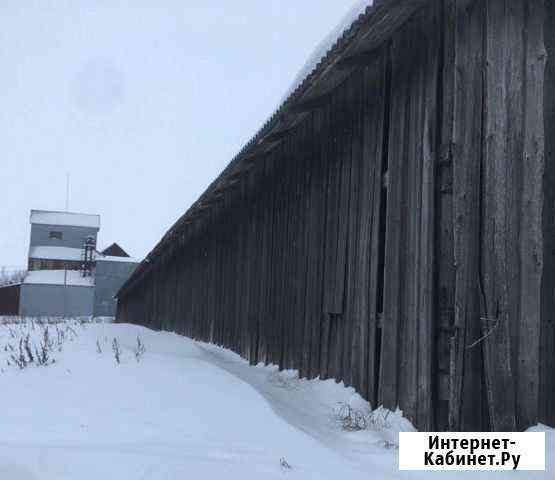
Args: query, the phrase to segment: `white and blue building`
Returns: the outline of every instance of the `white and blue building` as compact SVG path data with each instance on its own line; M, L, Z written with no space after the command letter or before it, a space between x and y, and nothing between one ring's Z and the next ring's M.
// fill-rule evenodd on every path
M28 259L28 272L20 285L19 304L19 315L31 317L115 317L117 304L115 296L120 287L130 275L139 262L128 255L119 245L115 244L101 251L96 249L98 234L100 230L100 216L80 213L32 210L30 216L31 229Z

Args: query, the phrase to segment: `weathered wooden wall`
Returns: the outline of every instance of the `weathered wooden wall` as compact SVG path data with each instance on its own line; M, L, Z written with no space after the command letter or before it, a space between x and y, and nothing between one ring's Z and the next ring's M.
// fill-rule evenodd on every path
M420 429L522 429L554 414L547 401L555 382L540 364L540 330L553 332L553 324L541 316L544 239L544 112L543 79L546 58L543 45L544 10L542 0L433 0L414 16L323 100L300 114L299 121L273 141L280 142L266 154L253 157L250 168L217 196L201 218L191 219L187 229L139 279L119 293L118 319L179 333L232 348L253 363L264 362L299 369L303 377L335 378L353 386L376 406L399 407ZM542 344L542 363L553 364L555 353L546 339ZM549 302L544 283L544 311Z
M542 184L544 168L543 73L545 58L543 43L543 1L496 0L487 2L455 2L455 59L453 143L454 178L455 306L454 329L451 348L450 429L476 429L488 425L495 429L512 429L534 424L538 419L540 311L540 297L543 266L543 191Z

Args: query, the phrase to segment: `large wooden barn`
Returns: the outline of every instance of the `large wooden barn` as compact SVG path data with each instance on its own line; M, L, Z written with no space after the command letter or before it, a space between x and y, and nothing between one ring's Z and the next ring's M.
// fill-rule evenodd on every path
M265 362L298 369L303 377L334 378L354 387L375 406L399 407L418 428L428 430L519 430L542 421L555 426L555 195L555 2L540 0L376 0L345 32L251 142L236 157L150 253L119 293L118 320L183 334L230 348L254 363Z

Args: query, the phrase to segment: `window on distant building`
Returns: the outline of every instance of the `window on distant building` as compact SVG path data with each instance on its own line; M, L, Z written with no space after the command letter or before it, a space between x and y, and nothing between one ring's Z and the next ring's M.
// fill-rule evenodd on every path
M63 233L59 231L50 231L49 235L49 239L62 240L63 236Z
M82 262L79 261L63 260L37 259L29 259L28 268L30 271L43 270L72 270L76 271L81 270Z
M41 268L41 260L34 259L30 259L29 262L29 268L27 268L31 271L40 270Z

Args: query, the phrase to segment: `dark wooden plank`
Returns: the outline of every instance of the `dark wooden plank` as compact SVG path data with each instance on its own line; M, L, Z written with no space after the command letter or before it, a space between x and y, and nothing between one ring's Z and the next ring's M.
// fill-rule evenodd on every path
M349 223L348 277L347 290L348 298L346 310L350 335L345 339L350 342L345 347L346 351L344 357L348 362L349 376L345 380L360 392L366 372L365 354L362 352L367 350L366 340L367 324L367 319L361 316L361 304L367 302L368 295L367 284L369 261L366 253L368 249L368 238L366 234L368 226L368 213L371 206L367 204L368 200L368 190L369 170L364 164L365 160L363 153L365 138L363 128L364 114L368 98L366 94L365 75L363 69L353 78L352 119L352 149L351 198L350 202Z
M524 97L524 79L523 64L525 60L523 30L525 13L524 2L507 2L505 12L506 31L511 33L504 36L505 49L504 58L506 65L506 73L505 77L506 89L505 107L507 111L507 139L505 160L506 170L506 196L505 200L506 224L506 287L508 300L506 304L507 316L509 320L509 341L510 367L514 385L518 385L518 351L521 347L519 338L521 277L520 268L520 248L519 244L520 230L520 199L522 195L522 183L524 124L524 120L522 112ZM518 399L517 402L517 416L516 423L518 423ZM519 32L518 36L512 32Z
M451 343L449 427L453 430L480 430L483 426L482 415L482 362L480 349L468 349L467 339L477 339L481 334L479 303L480 284L479 269L480 188L482 145L483 85L484 3L467 0L457 5L456 20L456 42L458 50L455 62L455 103L453 132L454 174L453 194L454 204L454 243L456 274L454 330Z
M368 375L367 397L374 407L378 407L382 349L381 350L381 323L380 319L383 313L383 292L385 261L386 221L387 205L387 193L383 180L388 167L389 151L388 153L390 116L389 108L391 100L391 68L390 49L388 45L382 52L382 58L375 71L371 69L366 71L366 79L371 81L373 86L370 101L376 107L367 111L365 122L365 165L371 160L370 168L372 173L370 188L372 201L370 233L371 234L369 255L370 263L368 286L368 340L367 369ZM363 308L360 313L365 317Z
M511 318L509 294L511 272L509 268L509 226L507 222L511 188L507 165L509 124L507 104L507 78L509 74L505 50L507 46L507 3L503 0L495 0L487 4L486 83L485 101L484 160L482 171L482 197L481 256L482 302L480 315L482 320L482 336L487 337L482 343L490 422L493 430L514 431L516 427L513 372L511 366L511 347L509 325L517 320Z
M422 36L422 17L413 20L407 28L403 41L406 54L410 54L414 61L411 68L404 71L405 82L410 83L408 90L408 106L406 114L406 129L407 145L406 160L402 169L404 199L401 213L405 227L401 243L401 253L404 257L401 282L401 311L399 379L399 404L405 414L414 424L418 425L417 413L419 366L419 290L420 283L419 272L422 260L419 250L421 245L420 228L422 209L422 170L423 110L425 102L425 49L421 48L417 53L410 50L413 44L425 45Z
M318 196L318 188L319 184L317 179L319 164L318 154L314 140L314 134L318 129L316 112L311 116L309 133L307 141L306 177L307 213L305 222L306 228L306 253L307 267L306 276L307 280L304 295L305 308L304 312L306 337L304 341L306 350L310 353L306 361L306 372L308 378L314 378L318 373L316 358L318 358L317 345L313 338L314 332L318 327L320 320L319 310L321 305L318 296L320 288L319 276L318 272L320 267L318 243L320 239L317 236L319 232L318 225L319 220L318 216L320 200Z
M510 365L510 346L508 300L508 272L506 244L507 236L505 220L507 216L506 208L507 190L506 151L507 141L506 78L507 74L504 50L507 24L504 0L495 0L488 3L487 10L486 76L484 136L485 140L481 184L482 217L481 222L481 272L482 302L480 315L483 326L481 336L490 335L482 344L484 352L484 364L490 419L495 430L515 431L514 392L514 382ZM467 343L473 343L478 340L470 338Z
M320 141L326 134L326 111L324 107L314 113L314 126L312 142L313 143L311 173L312 197L311 220L311 257L309 261L313 269L309 277L313 279L307 284L307 297L310 303L307 307L311 313L312 324L311 341L311 357L310 372L312 376L321 375L321 344L323 320L322 301L324 282L325 227L325 209L326 199L325 195L326 183L326 174L323 142Z
M522 185L520 241L522 266L521 271L520 339L522 345L527 347L519 350L517 397L518 401L518 422L521 429L536 424L538 419L539 389L539 365L541 302L541 283L543 268L543 233L542 229L543 201L543 189L542 182L545 169L544 100L544 79L547 56L544 41L544 21L545 17L544 2L540 0L531 0L525 3L526 23L524 30L526 34L526 44L524 116L525 120L524 133L524 164Z
M439 147L441 139L439 133L441 119L438 102L438 88L441 65L440 61L441 49L441 34L442 10L440 2L433 2L430 7L429 22L426 26L426 50L425 73L423 79L424 95L423 99L422 140L421 215L419 229L420 246L418 254L420 258L420 267L416 281L418 285L417 295L418 301L418 347L417 416L419 428L425 431L433 430L435 420L434 416L435 406L433 391L433 385L437 378L437 373L434 368L435 347L434 343L437 321L435 308L436 300L436 266L438 258L437 254L435 225L437 225L436 191L437 185L436 171Z
M335 239L331 233L331 224L335 219L332 214L335 200L334 193L334 163L333 134L331 125L334 111L331 104L324 110L325 133L322 144L322 167L324 175L324 186L325 196L324 210L323 275L322 310L322 322L320 344L320 375L323 380L329 378L329 361L331 318L329 310L330 306L329 284L329 280L332 276L330 270L332 265L330 252L333 251L331 243Z
M401 249L404 227L401 220L403 204L403 167L405 163L407 152L406 115L408 97L407 84L398 72L403 66L403 46L397 38L392 45L392 62L393 66L388 157L387 188L387 206L384 281L383 319L381 348L380 377L380 383L379 402L387 408L396 409L399 404L399 372L400 354L399 350L401 319L400 303L402 270L401 259Z
M284 228L286 232L282 252L284 258L283 285L284 290L283 297L290 300L281 303L282 329L282 338L280 366L285 369L289 369L294 367L294 325L295 321L293 309L295 293L293 281L294 273L293 273L296 260L293 254L294 250L293 241L296 216L295 179L297 169L300 168L298 164L295 160L299 147L299 140L297 134L293 139L291 147L291 156L287 160L286 167L287 183L285 213L285 224Z
M358 213L359 177L358 169L360 164L360 135L357 131L357 117L360 106L360 101L357 97L359 75L354 74L345 85L346 93L345 101L344 142L345 147L344 162L346 169L343 182L345 191L345 207L343 211L346 225L345 230L345 254L344 258L345 266L344 278L343 313L341 325L343 339L341 361L342 359L341 378L345 385L352 386L353 378L352 352L353 344L353 330L355 321L354 314L354 286L358 262L355 257L357 248L359 221Z
M346 375L344 362L345 346L345 337L347 333L345 306L346 286L349 206L350 196L351 162L351 155L350 132L348 126L348 116L347 109L349 90L349 85L347 81L339 90L338 115L338 125L339 129L337 138L338 152L337 160L339 164L338 172L339 192L339 200L336 261L334 285L333 311L339 313L335 318L336 333L332 337L332 344L334 349L333 364L335 370L334 377L337 381L342 381Z
M331 97L330 108L330 115L334 120L330 125L329 134L326 143L327 150L328 178L326 210L326 224L325 279L325 284L323 302L324 302L323 309L325 313L332 313L339 314L341 311L336 302L337 296L336 289L337 271L338 224L340 193L340 187L339 183L340 177L340 163L338 159L338 135L336 119L338 115L338 98L336 93Z
M550 187L555 184L555 2L545 2L546 12L544 26L544 35L547 57L544 91L545 164L544 189L544 211L543 215L544 229L544 271L542 287L542 311L540 371L540 421L549 425L555 425L555 378L555 320L553 316L555 309L555 256L555 195L555 189Z
M338 360L339 352L338 317L342 312L342 305L337 304L337 283L339 276L337 272L337 254L339 247L339 223L341 195L341 169L342 165L341 158L342 153L340 133L340 125L338 121L341 115L342 92L340 88L332 97L331 108L331 115L334 120L331 124L330 137L331 141L329 159L327 219L326 259L324 303L324 310L329 316L329 337L325 339L327 352L327 376L337 379L339 375Z
M301 373L304 351L305 320L303 308L304 298L301 279L305 266L302 256L302 220L299 214L299 210L302 204L303 180L303 170L296 160L296 167L294 171L293 184L293 192L295 207L293 215L293 223L291 239L292 255L291 260L294 267L292 272L291 287L293 294L291 314L294 322L293 329L294 336L293 343L293 357L294 365ZM299 150L304 147L298 146ZM302 371L301 375L306 372Z
M454 321L455 271L453 229L453 139L455 68L456 42L456 0L446 0L442 5L442 53L440 69L441 75L438 84L439 109L438 164L436 169L437 181L436 193L437 209L437 226L436 239L438 258L436 263L437 273L435 344L435 360L434 364L436 383L434 387L435 405L435 427L440 431L447 430L449 423L449 404L450 396L449 385L451 336Z

